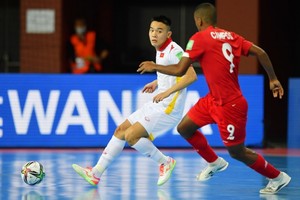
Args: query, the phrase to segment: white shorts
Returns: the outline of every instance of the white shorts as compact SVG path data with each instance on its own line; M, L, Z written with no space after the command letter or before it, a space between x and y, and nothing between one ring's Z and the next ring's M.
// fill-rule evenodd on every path
M175 116L171 114L166 114L165 111L166 108L159 103L148 102L129 116L128 121L132 124L138 122L145 128L149 135L150 139L154 140L156 137L163 134L177 126L182 116L178 116L178 115Z

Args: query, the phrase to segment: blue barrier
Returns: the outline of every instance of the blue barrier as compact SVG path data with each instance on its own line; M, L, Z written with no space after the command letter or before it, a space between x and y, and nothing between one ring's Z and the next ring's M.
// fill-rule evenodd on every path
M300 122L299 124L300 118L300 78L290 78L289 81L289 89L288 93L289 97L288 106L288 147L291 148L300 148L300 136L299 132L300 128Z
M45 74L1 74L0 79L0 147L104 147L111 137L117 125L121 123L125 118L138 108L146 101L151 100L153 95L140 93L145 84L155 79L155 74L139 75L104 74L98 75L77 75L61 74L57 75ZM248 100L249 106L246 145L257 146L261 146L263 137L263 76L255 75L241 75L240 82L243 93ZM207 93L207 87L203 76L199 74L198 81L188 88L187 98L185 106L185 112L202 96ZM176 131L176 126L175 128L157 139L153 142L159 147L189 147L189 145ZM216 125L209 125L201 129L208 139L210 144L215 147L223 146Z

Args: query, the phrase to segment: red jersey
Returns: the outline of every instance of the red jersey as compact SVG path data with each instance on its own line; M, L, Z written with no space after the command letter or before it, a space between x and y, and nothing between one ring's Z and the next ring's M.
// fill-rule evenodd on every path
M195 62L197 59L204 73L209 89L210 93L218 104L222 105L242 95L239 84L238 75L239 64L241 55L248 56L249 50L252 45L252 42L246 40L238 34L222 29L211 26L206 29L206 30L195 33L190 39L188 43L183 57L188 57Z

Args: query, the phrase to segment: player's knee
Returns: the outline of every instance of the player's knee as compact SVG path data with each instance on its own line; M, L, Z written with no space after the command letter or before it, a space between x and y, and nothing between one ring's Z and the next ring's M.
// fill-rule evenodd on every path
M191 137L191 135L184 125L180 124L177 126L177 130L180 135L184 138L187 139Z
M179 132L180 134L180 135L184 134L185 131L182 125L180 123L177 127L178 134Z
M120 126L118 126L115 131L114 134L114 136L122 140L125 140L125 129L124 129Z
M133 132L133 131L127 129L125 132L124 136L126 141L128 144L128 145L133 146L140 138L136 136Z

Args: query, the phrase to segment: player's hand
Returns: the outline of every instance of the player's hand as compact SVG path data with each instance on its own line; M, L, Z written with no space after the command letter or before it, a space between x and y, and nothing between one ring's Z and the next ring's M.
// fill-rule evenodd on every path
M153 102L158 103L169 96L170 96L170 94L166 92L161 92L163 93L160 93L153 97Z
M270 90L272 91L273 95L274 99L275 98L279 97L279 99L282 99L282 97L284 94L284 90L280 82L276 79L277 80L271 80L270 83Z
M143 89L142 92L145 93L153 93L155 90L157 86L158 85L154 82L153 82L146 84Z
M144 74L146 72L154 72L155 70L154 68L156 64L152 61L145 61L143 62L139 65L139 69L138 67L137 72L141 73L139 74Z

